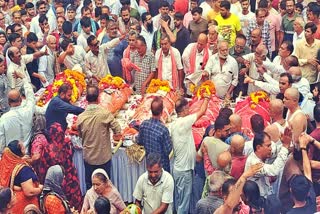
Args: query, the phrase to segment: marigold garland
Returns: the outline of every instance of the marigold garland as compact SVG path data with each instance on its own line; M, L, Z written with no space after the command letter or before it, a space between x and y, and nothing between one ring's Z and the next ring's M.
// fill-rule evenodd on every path
M255 91L257 92L252 92L250 95L250 100L251 102L250 107L253 109L257 108L256 107L259 103L260 102L264 100L265 101L269 102L270 100L266 92L262 91Z
M105 76L105 77L100 80L99 85L99 89L102 90L109 88L114 89L122 89L128 87L129 87L129 85L125 83L125 82L121 77L115 76L115 77L109 74Z
M47 86L45 91L40 98L37 103L38 106L43 106L48 102L54 97L58 95L58 91L61 85L65 83L69 83L72 87L72 91L71 100L72 103L76 102L80 96L82 92L82 90L86 88L85 75L77 71L73 71L68 69L63 72L58 74L55 79L53 83L48 86Z
M156 79L152 79L150 84L149 85L149 86L146 91L146 93L155 93L159 90L165 91L166 92L170 92L171 90L170 86L168 81L164 80Z
M196 88L194 84L190 85L190 91L194 93L199 99L203 98L206 95L211 95L216 93L215 87L212 81L210 80L206 80L208 81L203 82L200 86Z

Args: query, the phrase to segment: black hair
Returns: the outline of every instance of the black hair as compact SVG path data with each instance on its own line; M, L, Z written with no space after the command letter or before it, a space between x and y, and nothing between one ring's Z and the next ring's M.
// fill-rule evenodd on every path
M178 12L176 14L175 12L174 19L177 20L183 20L184 19L184 15L182 13Z
M99 196L95 201L94 204L94 208L97 214L110 214L111 206L109 199L103 196Z
M15 33L11 33L8 37L9 42L10 44L14 42L19 38L21 38L21 37L19 34Z
M286 0L283 0L281 1L279 7L280 5L280 9L285 10L286 10Z
M158 153L151 153L147 156L146 163L146 164L148 168L153 166L157 164L161 167L162 166L161 163L161 155Z
M258 8L259 8L263 9L261 8L266 9L268 8L268 1L266 0L260 0L258 4Z
M316 4L312 5L314 6L308 7L309 12L312 12L314 16L316 16L318 19L320 15L320 7L315 1L314 3Z
M228 117L220 116L218 116L214 124L215 126L215 130L222 130L225 126L230 124L230 121Z
M130 0L120 0L121 5L129 5L130 7Z
M72 23L69 21L65 21L62 25L62 29L63 33L67 35L71 34L73 30L72 27Z
M46 5L46 2L42 0L41 0L36 3L36 7L38 10L41 5Z
M121 6L120 13L123 13L121 12L126 11L130 12L130 6L126 5L122 7Z
M27 15L27 13L25 9L24 9L20 10L21 17L22 16Z
M231 6L231 3L229 1L225 0L223 0L222 2L221 0L220 7L221 9L222 7L228 10L230 10Z
M250 122L252 129L254 133L259 132L263 132L264 128L265 128L264 124L264 120L262 116L258 114L253 115L250 119Z
M287 45L287 49L290 53L290 55L293 53L294 47L291 41L285 40L287 41L283 41L282 44L286 44Z
M23 157L24 155L21 150L20 141L16 140L11 141L8 145L8 149L9 148L11 152L20 157Z
M104 20L109 21L110 20L109 16L105 14L101 14L100 19L100 20Z
M1 200L0 207L0 212L3 213L1 212L5 213L7 211L7 207L11 201L12 197L12 190L8 187L0 187L0 202Z
M34 4L31 2L27 2L25 6L25 9L29 9L34 8Z
M314 118L316 122L320 122L320 103L317 103L314 108Z
M243 192L247 200L249 206L251 211L251 208L260 209L265 207L265 200L262 196L261 198L259 187L256 182L249 180L244 184L243 191Z
M143 24L146 20L146 18L148 15L152 15L148 12L143 13L141 16L141 20Z
M315 23L311 22L309 22L305 25L304 29L306 30L310 28L313 35L317 30L317 27Z
M263 142L264 144L264 140L267 136L270 140L270 136L265 132L257 132L259 133L255 133L253 141L253 147L254 153L257 149L257 146L262 146Z
M221 189L223 197L224 196L228 196L229 192L230 185L231 186L232 186L236 184L236 180L234 178L230 178L226 180L223 184Z
M160 2L160 8L164 7L168 7L168 9L170 5L166 0L165 2L164 0Z
M227 107L224 107L220 109L219 112L218 116L220 116L224 117L229 118L233 113L232 109L231 109Z
M236 36L236 40L237 38L242 39L246 41L247 40L246 36L243 35L243 34L239 34Z
M141 43L145 45L146 47L146 42L144 37L140 35L138 35L136 39L138 42L138 40L142 42Z
M45 14L41 14L43 15L40 15L39 20L38 18L39 23L43 24L45 20L46 21L48 22L48 19L46 15Z
M84 0L83 2L83 6L86 7L92 3L92 0Z
M61 49L64 51L66 51L66 50L68 46L68 45L74 43L69 39L64 39L60 44Z
M83 6L81 9L81 14L82 16L84 12L88 10L89 10L91 9L87 6Z
M203 11L204 10L200 7L196 7L191 10L191 14L194 15L196 13L200 14L201 15Z
M299 1L295 6L295 7L301 9L299 10L303 11L304 7Z
M58 94L60 95L62 93L66 93L70 90L72 90L72 86L70 84L66 83L65 83L61 85L58 90Z
M86 98L88 102L94 102L98 101L99 93L99 88L96 86L88 86L87 89L87 93Z
M297 201L302 202L306 201L308 194L310 190L311 185L309 180L303 175L293 175L292 179L290 179L290 181L289 185L293 196Z
M80 21L81 27L91 27L91 19L88 17L82 17Z
M281 72L280 77L287 77L288 79L289 84L292 84L293 82L292 75L289 73L282 73Z
M101 16L102 15L102 11L101 7L97 7L94 9L95 13L94 11L95 14L96 19L97 18Z
M38 42L38 38L36 34L32 32L29 32L27 36L27 40L26 38L27 43L36 42Z
M25 4L26 2L26 0L17 0L17 5L20 5L18 6Z

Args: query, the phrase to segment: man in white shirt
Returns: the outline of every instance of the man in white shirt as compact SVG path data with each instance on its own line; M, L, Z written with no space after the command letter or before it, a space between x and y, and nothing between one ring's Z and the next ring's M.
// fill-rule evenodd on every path
M238 83L238 63L233 57L229 55L229 46L227 41L221 41L218 45L218 53L211 56L209 59L204 72L204 76L209 78L214 83L217 93L216 93L218 97L223 98L230 99L232 94L233 90Z
M153 25L155 30L159 30L161 26L160 21L161 23L161 17L168 14L170 18L170 27L169 25L170 30L173 30L174 28L174 18L169 15L169 7L170 6L168 2L166 1L161 1L160 4L159 14L153 17L152 19L153 21Z
M238 14L240 20L242 32L243 32L243 35L247 35L247 31L249 26L250 21L255 19L256 18L254 13L249 10L249 0L242 0L241 3L242 13Z
M47 80L46 84L52 83L55 77L55 74L60 72L56 67L56 57L57 59L56 53L57 55L56 48L56 37L49 35L46 39L46 45L43 47L42 47L41 51L45 51L47 48L48 54L48 55L40 57L39 60L39 66L38 70L39 74L43 75L46 79Z
M11 90L8 94L8 98L9 104L11 108L9 112L5 113L0 119L0 157L5 147L12 141L15 140L20 140L24 142L24 146L28 147L29 141L31 137L32 128L33 124L33 116L35 109L35 102L36 102L33 91L32 86L26 78L22 78L25 76L19 74L22 79L22 83L25 91L26 96L26 100L25 105L21 106L22 99L20 94L18 90Z
M177 101L175 105L175 109L179 117L170 125L170 130L173 147L174 156L173 175L176 189L175 194L175 207L178 214L188 213L189 209L190 200L192 191L192 185L193 171L195 166L196 158L196 151L192 131L192 127L195 122L206 112L210 97L205 97L203 102L199 110L195 114L190 114L189 110L188 101L183 98Z
M88 47L87 40L90 35L93 35L91 31L91 19L87 17L83 17L80 21L80 23L82 30L77 39L77 45L81 46L85 51L86 52L87 52L91 49Z
M22 55L20 51L17 47L10 47L8 50L8 57L10 58L11 62L8 67L7 71L7 75L9 83L9 87L12 89L16 89L18 90L22 87L23 83L22 79L18 77L21 76L19 75L25 76L26 80L31 83L31 80L26 68L26 64L42 56L47 55L47 51L40 51L33 53L35 54L30 54Z
M208 47L208 40L207 35L203 34L200 34L196 43L190 43L185 49L182 55L182 59L184 68L184 71L186 75L187 76L196 72L204 70L209 58L212 54Z
M253 165L259 163L264 163L262 170L257 174L249 179L254 181L259 185L260 195L266 198L267 196L275 193L270 183L270 176L278 176L280 171L282 170L287 160L289 151L288 150L291 141L291 137L286 136L283 140L281 149L277 157L273 163L269 164L265 163L266 160L271 157L272 152L271 141L270 137L267 133L264 132L260 133L256 133L253 142L253 148L254 152L249 155L247 159L245 167L245 171L249 169Z
M181 89L183 85L183 68L179 51L175 48L171 46L170 40L168 36L163 36L160 41L161 48L156 51L155 56L155 63L158 75L158 79L165 80L169 82L170 86L176 89Z
M135 189L133 195L136 200L135 202L141 209L143 203L143 213L158 213L171 214L173 213L172 209L174 186L174 181L172 177L169 173L162 169L161 160L161 155L157 153L150 153L147 158L146 162L147 166L147 172L146 172L140 176L136 184Z
M60 55L58 59L58 60L61 65L63 62L67 69L71 69L77 64L79 64L81 67L83 72L85 68L85 57L86 53L82 47L77 45L73 45L71 41L69 40L65 40L61 42L60 47L61 47L63 51Z
M87 77L91 78L92 77L98 80L99 80L104 77L108 74L110 74L109 68L106 60L107 56L106 56L108 49L110 49L116 46L125 38L125 34L124 34L119 38L112 39L112 40L101 45L100 46L98 41L94 35L90 35L87 40L88 46L90 49L88 53L86 54L85 59L85 71L87 75Z
M295 46L297 41L305 39L305 33L304 29L305 23L302 17L297 17L294 21L293 26L294 30L293 41L292 41L294 48Z
M56 29L56 20L54 15L50 15L48 12L48 5L46 2L46 1L41 0L36 3L36 7L37 9L38 15L32 18L30 25L30 32L32 32L36 34L37 35L41 30L40 26L39 25L39 19L40 15L46 15L48 19L48 21L50 28L50 32Z
M152 47L153 37L156 30L153 26L153 23L151 14L148 12L144 13L143 13L141 17L142 24L141 27L141 31L140 35L144 37L146 41L147 45L147 51L151 51Z

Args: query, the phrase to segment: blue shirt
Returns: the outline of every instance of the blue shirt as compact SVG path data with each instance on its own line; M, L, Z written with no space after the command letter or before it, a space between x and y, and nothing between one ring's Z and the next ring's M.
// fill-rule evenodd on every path
M127 48L128 44L129 43L125 40L122 40L118 45L108 50L107 57L107 61L111 75L113 76L117 76L122 77L122 67L121 60L123 57L123 53L126 48ZM111 40L106 34L102 39L101 44L107 43L108 41L112 41Z
M140 125L139 131L138 142L139 144L144 146L146 151L146 155L147 155L151 153L159 153L161 156L161 160L163 169L170 173L170 166L169 155L172 149L171 139L170 136L168 128L163 125L158 119L150 118L152 119L146 120Z
M47 108L45 115L46 121L46 126L48 130L52 124L56 122L62 125L63 130L66 130L67 126L66 118L69 113L73 114L78 115L84 111L84 109L76 106L74 106L69 103L64 101L58 96L57 96L52 99Z

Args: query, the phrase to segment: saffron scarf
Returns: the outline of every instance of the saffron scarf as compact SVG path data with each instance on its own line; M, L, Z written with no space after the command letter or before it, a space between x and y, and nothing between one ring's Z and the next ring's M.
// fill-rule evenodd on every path
M197 45L197 43L195 43L192 48L190 56L190 74L194 73L195 72L196 64ZM209 50L207 45L204 49L203 48L204 53L201 69L204 70L206 64L209 58Z
M170 53L172 65L172 85L175 89L179 87L178 73L175 60L173 50L171 46L169 52ZM160 79L162 80L162 62L163 54L162 47L160 53L160 54L158 62L158 79Z

